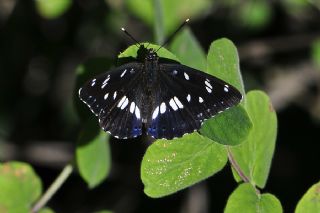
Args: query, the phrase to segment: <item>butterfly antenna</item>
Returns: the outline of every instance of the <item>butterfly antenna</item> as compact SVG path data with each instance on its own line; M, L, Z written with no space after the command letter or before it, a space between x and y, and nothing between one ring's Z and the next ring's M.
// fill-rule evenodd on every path
M156 52L169 43L178 32L189 22L189 18L187 19L173 32L166 40L156 51Z
M126 29L122 27L121 30L129 37L134 41L135 41L135 45L139 48L140 48L140 44L129 32L128 33Z

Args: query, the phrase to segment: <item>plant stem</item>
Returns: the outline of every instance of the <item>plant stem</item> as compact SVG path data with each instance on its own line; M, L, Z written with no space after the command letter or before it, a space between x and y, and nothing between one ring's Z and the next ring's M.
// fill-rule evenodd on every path
M243 181L247 183L250 183L250 180L244 173L241 169L240 167L234 158L231 151L229 146L227 146L227 148L228 158L232 166L236 171Z
M253 186L255 190L257 195L260 195L260 191L254 184L250 182L250 178L246 176L235 159L234 158L230 149L230 146L227 146L227 148L228 158L232 166L236 171L240 177L243 181L243 182L248 183L249 183Z
M156 42L160 45L162 45L164 41L164 31L163 20L162 1L160 0L155 0L153 1L154 9L154 28L155 38Z
M38 212L39 210L43 208L46 204L52 197L67 179L71 174L73 170L73 166L71 164L67 164L63 169L61 173L58 176L47 190L42 196L37 203L33 207L31 212L34 213Z

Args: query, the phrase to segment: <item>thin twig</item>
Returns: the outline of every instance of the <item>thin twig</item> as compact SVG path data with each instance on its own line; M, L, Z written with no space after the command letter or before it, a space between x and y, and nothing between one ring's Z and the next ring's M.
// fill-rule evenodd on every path
M232 153L230 149L230 146L227 146L227 148L228 158L232 166L236 171L238 175L239 175L243 182L248 183L249 183L253 186L255 190L257 195L261 194L260 193L259 189L252 183L251 182L249 177L247 177L241 169L239 165L235 159L234 158Z
M57 191L67 179L69 177L73 170L73 166L71 164L67 164L59 175L56 179L43 195L39 200L34 206L32 209L32 213L35 213L42 209Z
M250 179L245 175L236 161L233 156L229 146L227 146L227 148L228 158L232 166L236 171L242 180L247 183L250 183Z

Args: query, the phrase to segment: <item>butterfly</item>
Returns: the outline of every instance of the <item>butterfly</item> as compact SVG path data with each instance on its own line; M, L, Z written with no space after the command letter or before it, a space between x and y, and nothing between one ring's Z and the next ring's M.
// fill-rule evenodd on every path
M164 60L158 56L155 49L145 47L140 44L137 60L126 63L97 76L89 81L82 87L78 91L80 98L98 118L101 128L116 138L123 139L134 138L143 134L146 134L156 139L164 138L167 139L173 139L198 130L204 121L238 104L242 99L242 94L234 87L221 79L171 60Z

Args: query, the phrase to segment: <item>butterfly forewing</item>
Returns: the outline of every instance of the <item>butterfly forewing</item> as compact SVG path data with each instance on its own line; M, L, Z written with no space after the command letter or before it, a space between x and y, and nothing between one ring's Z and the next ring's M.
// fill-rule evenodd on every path
M142 121L141 117L142 97L142 87L141 82L142 74L141 72L143 64L141 63L128 63L105 73L87 82L79 91L79 95L81 100L86 103L93 113L98 117L101 128L117 138L132 138L142 134Z
M200 128L203 121L237 104L241 101L242 97L241 93L235 88L229 84L215 77L202 72L180 64L159 64L159 87L157 92L155 92L158 105L154 106L152 114L152 118L148 123L148 134L155 138L164 138L171 139L175 137L181 137L183 134L192 132Z

